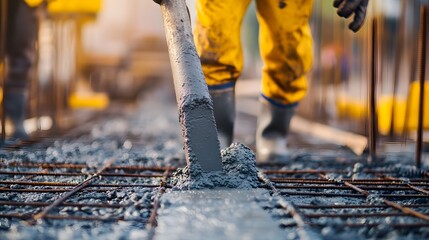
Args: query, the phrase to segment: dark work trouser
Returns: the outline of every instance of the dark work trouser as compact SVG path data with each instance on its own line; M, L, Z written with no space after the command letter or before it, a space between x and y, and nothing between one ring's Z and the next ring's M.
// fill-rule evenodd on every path
M5 116L10 119L13 127L12 139L27 139L28 136L24 128L24 122L26 115L29 81L31 68L33 64L35 56L35 44L37 33L37 20L32 9L22 0L7 0L7 12L6 41L5 45L7 65L7 75L4 88L4 104ZM3 34L5 29L0 29Z
M6 54L8 67L8 71L5 88L5 91L11 90L14 91L25 91L29 84L29 80L30 70L33 64L35 56L35 44L37 33L37 20L34 11L22 0L7 0L7 15Z

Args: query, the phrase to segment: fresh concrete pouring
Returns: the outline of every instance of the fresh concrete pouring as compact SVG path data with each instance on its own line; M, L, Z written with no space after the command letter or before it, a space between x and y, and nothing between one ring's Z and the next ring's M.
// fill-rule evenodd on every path
M179 170L175 173L174 182L174 190L188 190L210 188L222 187L244 189L258 188L258 172L256 166L255 154L251 150L241 143L233 143L231 146L221 151L223 168L223 171L209 172L209 173L202 171L198 165L191 165Z
M268 213L261 208L255 201L256 198L269 198L268 191L257 189L259 190L202 190L183 192L173 192L164 194L162 198L162 207L159 211L158 224L156 230L154 239L159 240L170 239L205 239L209 240L226 239L246 239L250 240L259 239L285 239L285 234L277 225Z
M212 102L210 98L199 58L193 41L192 30L185 0L162 0L160 3L163 15L164 25L172 68L177 102L179 110L179 118L182 130L186 158L189 169L193 169L192 165L199 165L205 172L217 171L221 171L222 167L219 148L219 144L213 112Z
M241 143L233 143L231 146L221 151L223 171L205 172L197 165L188 166L176 172L173 181L174 186L173 190L163 195L161 199L161 208L158 213L158 226L155 231L155 239L198 239L202 238L207 239L284 239L285 235L271 217L255 200L271 198L267 190L257 189L259 181L254 152ZM192 190L190 191L173 191L175 190Z

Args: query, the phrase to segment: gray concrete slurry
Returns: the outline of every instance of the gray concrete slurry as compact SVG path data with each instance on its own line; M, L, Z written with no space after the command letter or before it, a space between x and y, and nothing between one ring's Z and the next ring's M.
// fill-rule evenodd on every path
M252 190L238 190L240 189L226 190L198 190L182 192L174 191L163 195L158 217L158 226L156 230L154 239L158 240L199 239L211 240L226 239L247 239L245 240L269 239L273 240L286 238L285 234L278 226L270 216L268 212L263 210L255 201L256 198L269 198L269 193L265 190L258 189Z
M178 170L174 173L173 184L175 190L186 190L199 189L224 187L229 188L250 189L258 187L258 171L256 167L256 161L254 153L244 145L240 143L234 143L229 147L221 150L223 171L207 172L202 171L198 164L194 164Z

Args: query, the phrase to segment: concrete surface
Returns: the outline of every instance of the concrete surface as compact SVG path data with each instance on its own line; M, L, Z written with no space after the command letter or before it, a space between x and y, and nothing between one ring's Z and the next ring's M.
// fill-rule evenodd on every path
M162 198L162 206L159 211L158 222L154 239L159 240L188 239L203 239L207 240L230 239L244 239L248 240L269 239L273 240L286 238L285 234L272 219L268 212L263 210L255 201L256 198L269 198L268 192L260 189L254 190L234 190L204 190L181 192L172 192L164 194Z

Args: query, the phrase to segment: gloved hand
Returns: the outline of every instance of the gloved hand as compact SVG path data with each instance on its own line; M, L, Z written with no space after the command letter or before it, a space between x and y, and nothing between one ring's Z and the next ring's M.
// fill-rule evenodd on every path
M354 18L352 23L350 23L349 27L353 32L357 32L363 24L363 23L365 19L367 8L369 0L334 0L334 8L338 8L337 13L340 17L349 18L354 12Z

